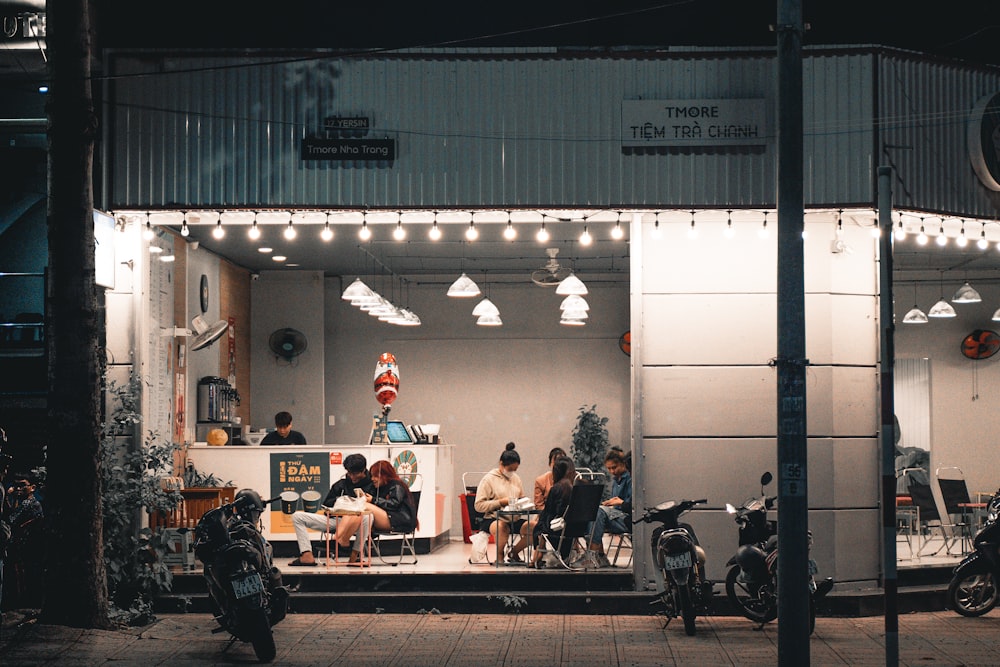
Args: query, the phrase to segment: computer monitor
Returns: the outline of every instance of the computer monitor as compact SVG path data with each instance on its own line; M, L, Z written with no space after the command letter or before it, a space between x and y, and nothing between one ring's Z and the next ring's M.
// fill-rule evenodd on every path
M389 420L386 425L386 438L390 444L412 444L413 442L410 432L402 421L394 420Z

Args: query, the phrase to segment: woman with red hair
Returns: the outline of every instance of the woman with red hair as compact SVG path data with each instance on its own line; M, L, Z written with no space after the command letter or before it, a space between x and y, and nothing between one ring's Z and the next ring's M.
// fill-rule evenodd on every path
M381 531L409 532L414 530L419 524L416 513L413 497L407 485L402 481L389 460L378 460L370 468L371 477L376 489L376 495L369 498L368 508L373 512L374 528Z

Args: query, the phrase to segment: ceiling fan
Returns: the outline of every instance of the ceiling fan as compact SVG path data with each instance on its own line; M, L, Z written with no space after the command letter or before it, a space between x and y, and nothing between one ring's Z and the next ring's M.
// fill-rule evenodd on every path
M556 258L559 248L546 248L546 254L550 257L543 267L532 272L531 279L534 284L544 287L555 287L571 273L569 269L561 266Z

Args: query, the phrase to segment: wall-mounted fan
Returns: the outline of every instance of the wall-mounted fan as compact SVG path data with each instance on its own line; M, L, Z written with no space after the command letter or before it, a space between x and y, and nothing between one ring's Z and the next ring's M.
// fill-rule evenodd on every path
M209 346L217 340L226 332L228 325L227 320L219 320L210 326L200 315L193 318L192 323L195 335L190 345L192 350L199 350Z
M561 266L556 258L559 248L547 248L546 253L549 259L543 267L532 272L531 279L534 284L544 287L555 287L570 274L570 269Z
M293 328L283 328L274 331L270 336L268 344L270 349L274 354L287 360L291 360L304 352L307 347L307 339L303 333Z
M964 356L970 359L977 360L982 360L991 357L1000 350L1000 336L995 331L978 329L973 331L962 340L961 349Z

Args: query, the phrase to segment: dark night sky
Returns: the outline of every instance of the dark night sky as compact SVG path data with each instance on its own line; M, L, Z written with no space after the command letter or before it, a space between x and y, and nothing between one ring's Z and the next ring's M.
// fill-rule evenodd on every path
M516 0L490 4L448 1L424 3L345 2L341 0L317 0L288 2L177 0L165 4L131 0L91 0L104 46L126 46L226 48L231 47L343 48L354 49L429 46L500 46L509 45L618 47L627 46L774 46L776 36L769 28L776 20L777 0L679 0L655 2L628 0L582 0L572 3ZM803 44L880 44L1000 66L1000 3L995 0L956 0L950 3L936 3L937 9L918 11L928 4L892 0L803 0L803 20L811 25Z

